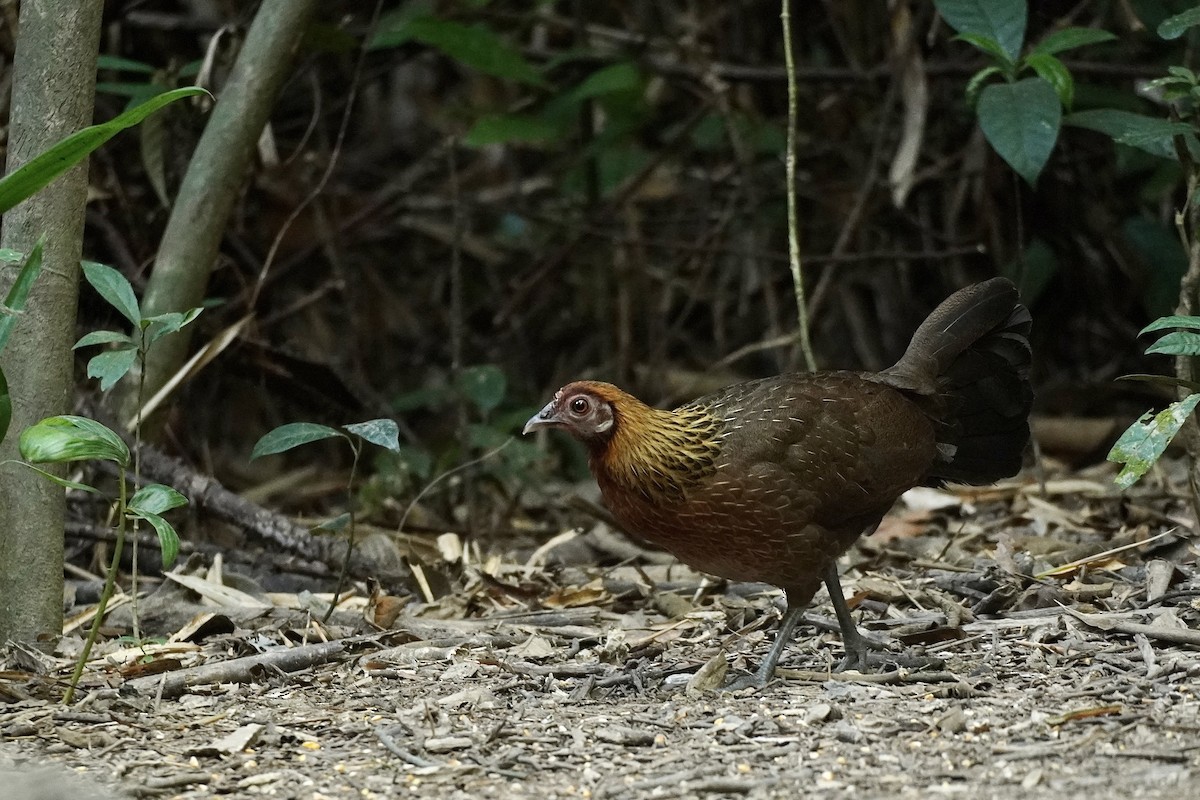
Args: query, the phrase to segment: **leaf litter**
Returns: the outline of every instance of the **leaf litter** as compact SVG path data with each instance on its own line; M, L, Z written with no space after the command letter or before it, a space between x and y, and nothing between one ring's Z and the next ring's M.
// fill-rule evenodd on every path
M781 598L771 586L716 582L655 555L594 567L614 537L564 508L562 535L502 552L441 540L415 561L424 577L414 594L390 594L377 585L340 598L328 625L318 621L333 596L307 592L265 592L196 552L139 603L144 628L160 638L139 644L115 637L129 626L127 605L108 614L109 639L94 650L77 705L57 703L79 639L70 632L52 656L9 645L0 664L0 771L53 797L504 797L921 797L968 794L981 798L1130 796L1179 798L1200 776L1200 747L1194 743L1200 717L1200 591L1190 517L1174 492L1149 479L1124 495L1111 490L1111 468L1034 483L919 492L896 507L891 523L844 558L843 586L865 631L941 661L925 672L887 666L875 674L834 673L842 652L827 602L818 596L771 685L762 691L722 692L725 679L756 666L770 644Z

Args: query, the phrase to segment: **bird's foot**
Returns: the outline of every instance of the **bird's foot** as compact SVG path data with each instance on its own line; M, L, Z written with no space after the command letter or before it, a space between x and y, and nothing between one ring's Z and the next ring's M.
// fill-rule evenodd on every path
M773 677L775 664L768 660L755 672L741 674L724 684L720 690L726 692L734 692L746 689L764 689Z

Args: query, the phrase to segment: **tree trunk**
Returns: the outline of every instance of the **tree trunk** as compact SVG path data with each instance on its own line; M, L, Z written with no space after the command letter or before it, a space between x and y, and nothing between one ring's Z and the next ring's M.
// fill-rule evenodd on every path
M23 429L45 417L69 412L73 380L72 359L87 183L86 161L4 215L0 246L28 253L40 236L45 238L43 270L1 359L13 400L13 417L8 436L0 446L0 461L17 458L17 438ZM22 0L15 54L7 162L10 172L61 139L92 123L102 0L64 3L59 0ZM63 549L65 490L17 465L3 463L0 467L0 641L56 641L62 630ZM0 298L15 279L15 268L0 268Z
M258 142L282 84L291 72L296 49L318 5L316 0L263 0L229 78L189 164L167 226L142 304L145 317L200 306L231 210L239 195ZM144 398L152 397L183 364L187 354L192 327L158 341L147 356ZM122 419L133 420L138 405L136 373L120 384Z

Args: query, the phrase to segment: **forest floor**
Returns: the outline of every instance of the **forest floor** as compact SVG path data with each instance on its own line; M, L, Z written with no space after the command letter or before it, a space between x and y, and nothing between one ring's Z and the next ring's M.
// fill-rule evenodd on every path
M918 491L848 556L843 584L864 630L945 662L922 672L889 667L867 674L830 672L842 653L821 594L810 612L817 624L801 625L776 680L763 690L721 691L722 677L755 667L772 640L779 593L765 586L711 583L677 565L648 563L607 568L508 562L474 570L466 588L430 603L382 598L345 603L326 626L305 611L311 596L242 595L209 570L167 581L142 602L143 631L167 638L155 644L104 643L72 707L59 702L75 636L54 657L9 648L0 681L0 796L7 798L165 797L430 798L848 797L866 798L1200 798L1200 590L1191 518L1175 493L1151 487L1117 496L1107 474L960 492ZM364 621L387 607L399 615L381 632Z

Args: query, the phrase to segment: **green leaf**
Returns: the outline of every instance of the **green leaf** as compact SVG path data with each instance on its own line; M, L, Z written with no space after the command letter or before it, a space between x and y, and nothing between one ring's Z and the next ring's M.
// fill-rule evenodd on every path
M1024 40L1027 18L1026 0L935 0L935 5L940 15L958 33L989 37L998 43L1011 61L1016 61Z
M114 432L102 424L88 418L71 415L63 415L44 419L21 432L19 447L22 458L33 463L60 463L91 459L111 460L124 468L130 465L130 453L123 440Z
M1139 332L1139 336L1154 331L1175 328L1183 328L1187 329L1200 330L1200 316L1190 316L1172 315L1160 318L1150 323Z
M503 371L496 365L480 365L463 369L457 380L457 386L462 395L468 399L481 411L485 413L494 409L502 402L507 390L507 380Z
M147 330L148 344L153 343L165 336L176 332L196 319L203 310L202 308L193 308L185 312L169 312L144 319L143 324L149 323Z
M1200 333L1185 331L1177 331L1167 334L1146 348L1146 354L1160 354L1176 356L1195 356L1200 355Z
M0 214L4 213L45 186L68 169L79 162L118 133L139 123L152 113L177 100L198 95L211 95L201 87L186 87L163 93L144 103L128 110L109 122L85 128L61 141L0 180Z
M1015 69L1016 63L996 40L986 36L964 33L955 38L969 43L991 56L1007 74L1012 74Z
M467 146L480 147L496 144L525 143L534 144L552 141L560 136L559 126L536 116L518 114L487 115L477 121L462 140Z
M347 527L352 516L348 513L343 513L335 517L327 519L312 528L312 530L319 531L325 531L335 533L339 533Z
M43 257L43 241L40 239L22 265L5 299L4 307L0 309L0 351L5 346L17 321L17 312L24 309L29 293L41 270ZM18 261L23 260L19 256Z
M141 513L161 514L173 509L186 505L189 501L185 496L173 488L162 484L147 484L138 490L129 500L127 504L129 510Z
M11 398L5 376L2 369L0 369L0 441L1 443L4 439L11 422L12 408Z
M131 338L125 333L114 331L100 330L86 334L77 341L72 349L77 349L84 347L118 342L133 347L135 346Z
M981 128L994 149L1016 172L1032 185L1047 162L1055 144L1061 121L1061 105L1057 94L1050 84L1040 78L1028 78L1012 84L991 84L982 91L977 111Z
M1057 94L1063 107L1069 109L1073 106L1074 90L1074 81L1072 75L1062 62L1053 55L1045 54L1032 54L1025 60L1025 64L1034 70L1036 74L1052 86Z
M95 262L83 262L83 274L90 285L111 305L131 322L136 327L141 325L142 317L136 297L127 279L118 271L106 265Z
M1032 48L1031 55L1035 54L1052 55L1068 50L1088 45L1111 41L1117 38L1114 34L1106 31L1092 28L1083 28L1073 27L1056 31L1048 35Z
M1158 118L1116 109L1097 109L1086 111L1076 112L1065 117L1062 123L1075 127L1079 127L1103 133L1117 142L1135 147L1153 155L1172 160L1177 158L1173 140L1177 134L1194 138L1191 126Z
M399 428L395 420L383 418L343 426L345 430L360 437L364 440L393 452L399 452Z
M150 64L121 57L105 54L100 54L97 60L97 69L131 72L146 74L152 74L156 72L156 68Z
M1193 7L1165 20L1158 26L1157 31L1160 37L1167 40L1179 38L1190 28L1200 23L1200 6Z
M575 104L591 98L622 92L640 92L643 85L643 77L639 69L631 62L621 62L603 68L593 73L567 94Z
M993 65L980 70L973 75L966 84L965 93L967 104L972 108L977 107L979 95L985 84L988 79L994 76L1002 76L1005 72L998 66Z
M419 16L401 22L390 30L380 32L368 46L372 49L399 45L414 40L438 49L463 65L489 75L542 87L549 86L535 68L514 48L486 27L475 25L470 26L429 16Z
M345 438L345 434L331 427L313 423L290 423L278 427L264 435L254 446L251 456L251 460L264 456L285 452L298 446L330 438L339 437Z
M126 348L110 350L98 354L88 361L87 372L88 377L100 379L100 391L108 391L132 369L136 362L138 354L136 349L131 345Z
M1125 464L1114 480L1120 488L1127 489L1148 471L1160 457L1170 442L1193 412L1200 401L1200 394L1193 394L1180 401L1173 403L1152 418L1149 411L1126 430L1113 446L1107 457L1109 461Z
M131 515L143 519L151 524L154 528L159 540L162 557L162 565L165 570L173 564L177 557L180 545L179 537L173 526L162 517L154 513L143 511L130 511Z
M100 491L88 485L68 480L36 467L31 464L20 461L6 461L1 463L10 463L17 464L34 472L46 479L65 488L78 490L94 494L101 495Z

